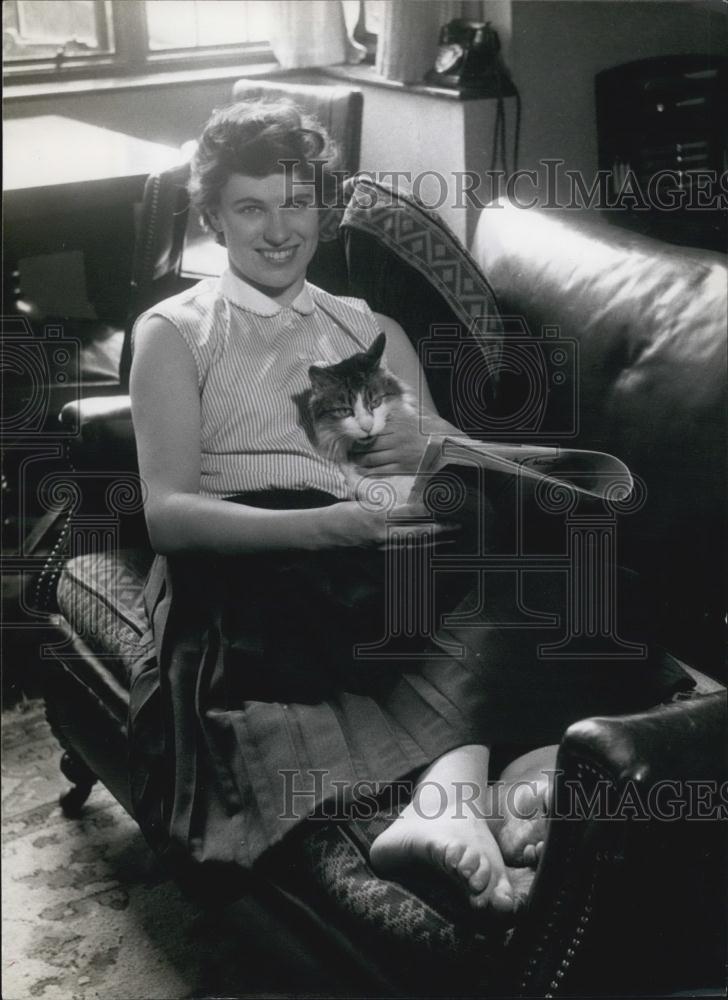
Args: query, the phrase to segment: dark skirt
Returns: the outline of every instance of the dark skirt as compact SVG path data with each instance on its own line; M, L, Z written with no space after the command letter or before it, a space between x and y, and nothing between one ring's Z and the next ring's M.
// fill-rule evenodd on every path
M528 748L558 742L568 724L589 715L622 713L646 708L693 684L674 659L655 649L627 658L597 652L585 658L544 658L541 646L559 639L553 628L566 603L565 586L557 573L533 573L517 588L510 573L447 574L433 596L438 613L452 612L461 622L429 632L408 627L406 606L392 620L390 587L398 585L383 553L354 550L239 557L156 557L144 591L155 651L133 667L130 704L131 778L135 814L152 846L159 852L196 861L249 866L310 815L342 816L359 801L383 793L390 784L414 775L446 751L470 743ZM265 507L312 507L336 502L328 494L279 492L231 498ZM624 616L623 637L628 640L640 627Z

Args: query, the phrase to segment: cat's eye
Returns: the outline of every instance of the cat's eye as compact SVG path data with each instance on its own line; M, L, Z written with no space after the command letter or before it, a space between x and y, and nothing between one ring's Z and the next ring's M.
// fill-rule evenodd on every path
M339 408L334 408L328 411L331 416L338 418L348 417L353 415L353 410L349 407L341 407Z
M374 397L370 398L369 402L370 408L374 409L378 407L382 404L384 397L379 395L378 397Z

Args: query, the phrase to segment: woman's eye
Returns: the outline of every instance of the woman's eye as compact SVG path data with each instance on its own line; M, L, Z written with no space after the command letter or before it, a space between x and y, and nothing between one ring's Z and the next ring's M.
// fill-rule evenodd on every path
M248 215L251 216L261 211L259 207L252 205L242 206L237 210L238 214Z

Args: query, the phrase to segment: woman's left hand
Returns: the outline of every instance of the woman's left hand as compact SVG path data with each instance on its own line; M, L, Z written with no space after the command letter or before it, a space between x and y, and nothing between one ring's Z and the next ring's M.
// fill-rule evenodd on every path
M375 472L385 474L412 474L416 472L428 442L428 435L434 432L445 433L453 429L446 421L427 415L422 417L417 414L401 413L389 416L385 428L371 445L363 446L353 445L350 451L350 458L362 472Z

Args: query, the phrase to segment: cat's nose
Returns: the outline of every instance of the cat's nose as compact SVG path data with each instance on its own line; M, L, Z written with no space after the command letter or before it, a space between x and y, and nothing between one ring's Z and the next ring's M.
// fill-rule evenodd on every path
M368 435L371 430L373 426L374 421L372 416L366 415L368 416L363 416L360 420L360 426Z

